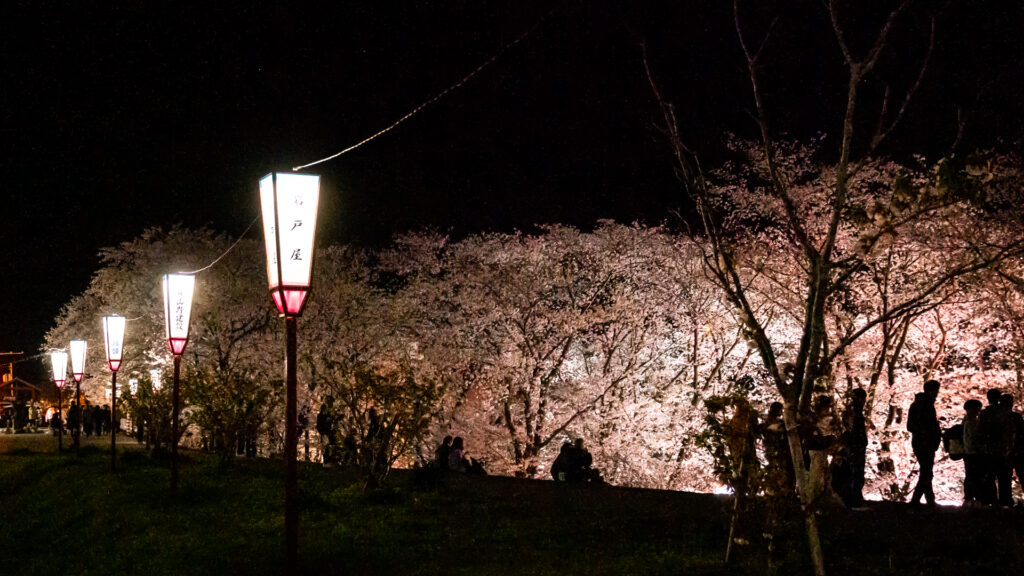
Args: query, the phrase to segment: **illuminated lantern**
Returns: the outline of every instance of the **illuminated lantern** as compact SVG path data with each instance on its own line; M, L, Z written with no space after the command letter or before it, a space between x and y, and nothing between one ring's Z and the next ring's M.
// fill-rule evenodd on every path
M55 417L58 424L57 437L58 435L58 452L62 452L64 428L63 422L64 414L62 403L63 399L63 389L67 375L67 367L68 355L66 351L62 350L56 350L51 352L51 362L54 381L58 390L58 411Z
M286 317L296 317L301 314L310 288L320 177L316 175L289 173L271 173L260 180L260 196L267 257L269 286L271 294L279 312Z
M149 371L151 380L152 389L155 391L160 391L162 384L162 370L155 369Z
M51 352L51 362L54 382L58 388L63 388L66 380L68 355L66 351L62 350L59 350Z
M81 382L84 376L85 365L87 344L86 340L72 340L70 343L70 352L73 376L76 382Z
M188 340L191 309L195 283L195 276L190 274L168 274L163 277L163 287L165 307L165 316L166 334L171 351L175 357L179 357L183 352Z
M121 364L126 320L124 317L115 315L113 316L104 316L103 323L106 346L107 360L111 371L116 372Z
M274 302L280 314L285 317L286 335L286 371L285 432L284 455L286 464L285 491L286 573L296 573L298 553L298 496L296 458L297 450L297 373L296 362L297 318L301 315L310 289L319 189L319 176L293 173L271 173L260 180L260 197L266 249L269 287Z
M166 334L173 357L171 436L174 440L171 443L171 493L176 495L178 483L178 462L177 453L179 422L179 385L181 356L189 338L190 317L195 284L195 276L191 274L168 274L163 277L163 286L165 306L165 318ZM159 388L154 381L154 389Z
M132 378L129 381L129 386L130 392L133 397L136 396L138 389L138 379Z

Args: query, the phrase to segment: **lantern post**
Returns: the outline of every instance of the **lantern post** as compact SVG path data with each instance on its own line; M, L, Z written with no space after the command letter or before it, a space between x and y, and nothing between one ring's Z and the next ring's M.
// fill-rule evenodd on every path
M181 356L188 341L191 310L195 284L195 276L191 274L168 274L163 277L166 334L173 359L172 412L172 431L171 446L172 456L171 479L171 493L176 495L178 483L178 468L177 447L179 435L179 385Z
M72 340L69 345L73 376L75 383L75 422L72 431L76 455L80 456L80 427L82 416L82 409L80 395L80 384L85 374L85 367L87 344L86 340ZM73 412L69 409L69 415Z
M58 423L57 433L58 437L58 453L62 452L63 420L62 402L63 390L67 374L67 367L68 355L66 351L62 350L56 350L51 353L51 362L53 377L58 393L58 409L57 413Z
M285 461L286 465L285 500L286 566L288 574L297 573L298 553L297 411L297 319L302 313L310 290L320 177L316 175L291 173L271 173L261 179L259 185L270 294L280 314L284 317L286 330L286 368Z
M123 348L126 319L120 315L104 316L103 324L108 365L112 373L111 378L111 419L110 423L111 435L111 471L116 470L116 445L117 423L117 392L116 375L121 363Z

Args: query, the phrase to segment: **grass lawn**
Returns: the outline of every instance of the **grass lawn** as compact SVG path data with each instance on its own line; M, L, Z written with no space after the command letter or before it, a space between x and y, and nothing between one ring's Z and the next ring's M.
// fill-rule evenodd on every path
M304 574L769 574L766 549L759 543L740 548L738 564L722 566L728 523L729 499L718 496L609 487L587 488L499 477L484 478L395 471L385 491L365 495L357 478L348 472L300 463L301 518L300 555ZM3 517L0 575L220 574L279 574L283 572L283 463L268 460L234 461L225 467L213 456L186 452L178 498L170 498L168 461L136 449L122 454L117 473L109 471L109 452L98 446L85 446L80 457L22 447L0 454L0 507ZM911 510L905 505L879 504L867 512L834 511L821 520L831 574L1017 574L1024 566L1024 514L1014 511ZM776 551L776 574L808 573L799 524Z

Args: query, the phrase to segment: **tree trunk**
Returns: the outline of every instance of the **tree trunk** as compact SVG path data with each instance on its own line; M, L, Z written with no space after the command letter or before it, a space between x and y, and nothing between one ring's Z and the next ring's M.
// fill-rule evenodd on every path
M783 418L787 434L787 438L795 475L797 492L804 521L815 576L825 576L824 556L817 525L814 502L810 501L809 473L805 468L802 445L798 427L797 408L790 399L784 399L784 405Z

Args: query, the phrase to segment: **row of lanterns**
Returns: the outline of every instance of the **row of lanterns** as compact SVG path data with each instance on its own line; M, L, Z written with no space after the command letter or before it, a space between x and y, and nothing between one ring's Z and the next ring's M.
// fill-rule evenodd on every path
M310 288L319 191L319 175L293 173L270 173L259 181L259 188L267 261L268 281L272 299L286 326L286 415L285 458L286 462L285 497L286 560L291 573L297 564L297 530L298 526L296 453L297 449L296 352L297 319L303 311ZM173 494L177 487L177 456L180 358L188 342L192 301L195 289L195 276L191 274L168 274L163 277L166 338L175 363L172 395L172 454L171 489ZM111 371L112 423L116 421L116 375L122 360L126 319L116 315L103 317L108 367ZM76 383L76 398L80 406L79 387L85 372L86 340L71 340L69 347L73 376ZM68 351L58 350L51 354L54 381L61 392L67 377ZM112 467L116 465L116 430L111 435ZM77 450L78 438L76 433L75 444Z

